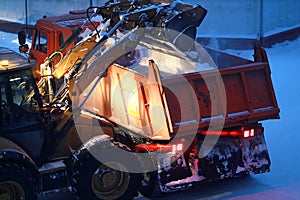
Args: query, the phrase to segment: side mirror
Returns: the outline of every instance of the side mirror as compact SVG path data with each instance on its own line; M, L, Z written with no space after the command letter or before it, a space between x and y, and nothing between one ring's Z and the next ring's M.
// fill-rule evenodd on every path
M18 31L18 36L19 46L20 44L19 48L19 52L22 53L27 53L29 49L28 45L24 43L26 43L26 35L25 31L20 31L19 33Z
M18 39L20 46L24 45L26 42L26 35L25 31L22 31L18 32Z
M19 48L19 52L22 53L27 53L29 49L29 48L28 44L22 44L24 45L20 45Z

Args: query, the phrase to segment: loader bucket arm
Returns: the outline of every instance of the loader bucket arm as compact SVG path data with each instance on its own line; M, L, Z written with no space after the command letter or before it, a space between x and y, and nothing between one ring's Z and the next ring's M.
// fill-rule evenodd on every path
M169 19L166 23L167 26L165 30L165 39L174 44L176 43L175 38L174 31L177 32L178 37L184 34L187 34L184 26L189 18L192 22L192 26L195 27L199 26L206 15L207 11L199 5L195 6L183 4L177 2L172 5L166 6L165 5L161 6L151 7L147 9L132 12L124 15L120 15L120 21L115 25L107 36L102 38L102 41L98 42L92 50L86 56L83 61L77 76L76 78L73 96L80 96L87 87L96 79L98 79L93 84L97 85L102 76L104 76L107 69L116 59L134 50L145 34L146 28L144 28L148 22L153 22L155 26L159 26L159 17L167 15L162 10L168 7L168 8L176 9L179 14L176 14ZM132 22L135 21L136 26L115 44L103 52L100 49L104 42L116 29L129 22ZM176 23L180 26L172 26L171 23ZM84 101L78 106L81 108L85 101ZM87 98L92 91L88 91ZM172 28L173 32L167 31Z
M104 44L99 43L95 46L90 55L82 67L75 81L72 94L73 96L73 102L75 106L76 104L80 110L100 80L105 74L108 68L117 58L122 56L130 52L135 49L141 39L142 39L145 32L145 28L136 27L136 28L129 32L119 40L117 44L107 49L101 54L100 47ZM78 102L79 98L85 90L93 81L94 86L92 86L92 89L85 94L85 98L82 102Z

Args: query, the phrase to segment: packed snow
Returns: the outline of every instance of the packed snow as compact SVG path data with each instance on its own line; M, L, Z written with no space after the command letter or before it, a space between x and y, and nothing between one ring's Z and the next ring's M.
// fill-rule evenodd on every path
M300 173L299 169L300 163L300 156L299 152L300 136L299 132L300 128L300 120L299 116L300 110L300 86L299 82L300 76L300 38L293 41L288 41L274 45L270 48L266 49L268 55L272 73L272 79L279 106L281 110L281 120L274 120L264 121L265 133L266 140L272 162L271 167L271 172L259 175L255 175L238 179L232 179L206 183L194 187L188 190L169 194L164 194L156 199L192 199L203 200L228 199L232 200L251 199L266 199L279 200L283 199L288 200L300 198ZM8 33L0 32L0 46L12 49L18 52L18 48L17 35ZM227 52L247 58L252 59L253 50L249 50L239 51L230 49ZM148 199L140 196L136 199L143 200Z

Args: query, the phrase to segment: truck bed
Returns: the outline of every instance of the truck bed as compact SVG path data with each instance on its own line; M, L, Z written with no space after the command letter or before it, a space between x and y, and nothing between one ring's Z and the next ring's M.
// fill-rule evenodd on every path
M179 129L187 134L197 126L198 131L207 129L211 124L224 122L224 127L228 127L244 125L250 123L255 123L263 120L279 118L279 110L273 88L270 69L265 51L261 47L256 47L254 56L255 62L248 60L211 49L205 49L212 55L211 57L219 68L206 69L202 71L172 74L168 74L153 61L149 61L148 66L134 69L116 64L113 65L108 69L107 76L103 77L94 92L84 106L86 110L108 119L126 128L135 133L149 138L155 140L168 140Z
M199 123L199 128L204 128L208 126L211 121L221 120L225 120L224 127L228 127L258 122L262 120L278 118L279 111L270 76L270 69L268 63L260 62L232 67L223 68L218 71L208 71L200 74L196 73L186 74L184 76L191 86L192 90L186 90L181 82L182 80L175 77L165 80L165 84L181 93L184 98L190 98L194 92L196 98L194 103L186 104L181 104L181 110L178 102L171 91L167 90L166 94L173 127L182 126L188 127L191 122ZM184 119L181 111L189 113L188 118ZM191 116L197 116L198 111L200 115L198 119ZM212 106L215 106L213 110Z

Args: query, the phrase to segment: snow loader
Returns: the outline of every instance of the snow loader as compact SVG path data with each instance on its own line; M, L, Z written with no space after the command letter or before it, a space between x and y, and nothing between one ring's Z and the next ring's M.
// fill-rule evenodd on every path
M78 43L56 64L52 64L59 52L54 52L41 66L41 76L38 81L32 74L34 65L12 55L11 51L5 50L1 51L0 83L1 87L0 192L0 197L15 199L36 199L38 195L44 195L69 190L73 192L81 199L132 199L140 193L148 197L155 196L163 192L169 192L187 189L198 182L268 172L271 164L264 136L264 130L260 121L279 118L279 111L272 83L270 69L266 52L258 44L254 49L254 62L194 43L197 28L206 14L206 10L199 5L194 6L178 1L130 1L130 7L119 7L112 0L96 11L105 19L108 25Z

